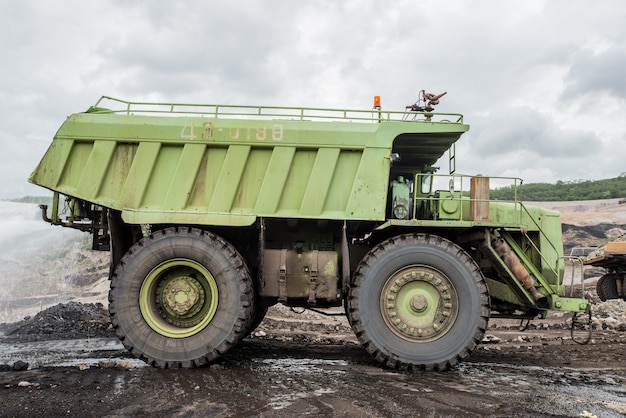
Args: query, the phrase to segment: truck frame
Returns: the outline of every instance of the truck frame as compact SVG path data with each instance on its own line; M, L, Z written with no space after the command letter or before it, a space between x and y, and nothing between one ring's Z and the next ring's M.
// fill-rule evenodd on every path
M525 205L521 199L521 180L456 174L455 143L468 128L460 114L434 112L431 106L410 106L406 111L366 110L132 102L104 96L85 112L73 114L63 123L29 181L54 191L52 209L43 216L52 223L93 233L93 248L111 252L109 311L117 335L131 353L154 366L166 368L195 367L215 361L253 331L272 304L319 309L343 306L351 327L365 350L381 363L392 368L418 370L446 370L468 357L482 340L490 317L529 319L546 316L549 310L588 312L588 300L564 296L563 275L564 265L560 218L557 212ZM511 182L518 192L513 202L491 201L488 194L492 183ZM434 164L448 152L449 174L439 175Z

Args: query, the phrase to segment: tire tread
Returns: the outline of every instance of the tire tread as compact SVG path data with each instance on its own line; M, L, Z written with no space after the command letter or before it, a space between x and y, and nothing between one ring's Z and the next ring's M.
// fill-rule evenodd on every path
M128 351L138 358L155 367L162 368L192 368L202 366L213 362L221 357L233 347L244 337L247 323L252 316L254 305L254 294L252 282L249 271L243 259L234 247L220 237L210 232L196 228L184 227L169 227L157 231L145 237L132 246L122 258L112 276L109 294L109 309L111 322L117 336ZM120 324L119 314L116 308L115 293L118 283L128 267L129 261L148 245L152 244L158 241L170 239L172 237L177 237L199 239L217 248L227 257L233 268L239 281L238 286L241 293L240 299L241 307L230 333L220 344L210 349L203 355L183 360L171 361L162 360L150 355L143 350L131 344Z
M392 237L374 246L359 263L353 276L351 288L347 300L347 315L354 333L362 346L372 357L381 363L393 369L417 371L443 371L448 370L467 358L480 342L486 330L490 314L489 305L489 294L481 271L473 259L460 247L445 238L435 235L420 233L406 234ZM382 350L370 339L365 329L358 307L358 302L367 270L378 262L382 255L398 247L412 244L433 245L461 259L467 269L471 272L474 283L480 290L481 311L478 325L474 334L460 352L450 358L438 363L411 363L403 361L392 354Z

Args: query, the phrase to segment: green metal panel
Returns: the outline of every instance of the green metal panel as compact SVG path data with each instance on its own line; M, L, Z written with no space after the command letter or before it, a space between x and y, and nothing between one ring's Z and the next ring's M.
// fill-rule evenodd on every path
M286 147L278 146L273 149L260 189L258 198L254 209L255 213L274 213L277 211L281 195L275 192L276 189L283 190L287 180L289 171L284 169L291 166L296 151L295 147Z
M434 121L432 116L408 121L405 113L293 108L247 108L210 105L188 105L184 115L177 113L178 105L142 104L115 101L126 106L119 112L93 107L90 112L71 115L60 128L44 158L31 176L30 181L63 194L121 211L127 223L181 223L231 225L250 225L258 216L325 219L384 220L392 151L401 153L412 164L432 164L468 129L459 115L442 115L443 121ZM152 115L144 114L144 107L150 108Z
M256 204L259 200L259 194L272 154L272 149L256 149L250 153L244 168L234 202L231 212L243 212L256 213L254 210Z
M48 170L52 170L56 169L61 171L59 181L56 190L67 190L67 195L78 196L77 187L84 172L85 174L85 166L93 148L93 142L76 141L72 140L72 144L66 159L65 155L50 159L52 167L48 166ZM89 195L95 197L97 192L90 191ZM55 163L60 165L54 167ZM63 146L61 149L65 151Z
M40 184L45 185L50 188L54 189L61 182L61 178L63 174L63 168L67 163L71 152L73 148L74 142L70 140L66 140L64 141L54 141L50 146L50 148L42 160L38 168L37 173L39 177Z
M145 142L138 145L136 153L128 171L128 176L122 188L120 199L120 206L125 207L131 207L140 208L149 182L152 175L152 170L161 148L161 143Z
M341 218L345 213L339 209L347 207L350 196L344 190L351 190L354 184L362 158L362 152L351 150L342 150L337 161L324 208L324 212L336 218Z
M372 219L385 220L385 205L388 186L390 164L389 153L389 149L366 148L363 152L363 154L348 201L346 211L347 218L366 219L370 216Z
M189 143L184 145L165 199L165 208L176 210L182 210L187 206L189 198L191 194L191 190L197 177L198 171L205 151L206 145L202 144L191 144Z
M85 195L94 194L98 197L105 177L106 171L111 162L111 159L116 148L116 143L109 141L99 141L94 143L83 169L79 176L78 185L76 191L76 195Z
M284 217L296 217L306 190L307 185L309 180L317 152L316 150L301 149L296 152L290 166L283 167L288 173L288 180L285 184L284 188L281 192L281 197L279 203L279 207L276 213Z
M331 182L340 152L339 148L321 148L317 153L315 159L301 203L299 213L304 216L317 216L321 214L325 204Z
M542 233L539 236L539 246L543 258L542 267L542 274L548 282L557 288L557 294L565 291L560 287L565 269L565 262L563 257L562 234L562 228L560 214L556 211L545 209L538 209L541 213L541 229Z
M210 201L208 207L209 212L223 213L229 212L233 205L237 190L241 181L241 178L249 156L251 147L247 145L234 145L229 147L225 157Z

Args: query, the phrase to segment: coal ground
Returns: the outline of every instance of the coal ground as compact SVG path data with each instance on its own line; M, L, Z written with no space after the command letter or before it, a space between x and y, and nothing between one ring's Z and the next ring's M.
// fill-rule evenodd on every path
M114 338L115 334L109 320L108 310L100 303L90 303L70 302L56 305L42 311L31 317L29 316L18 322L0 324L0 332L4 334L4 339L11 341L29 342L34 341L42 341L54 339L70 339L103 337L108 338Z
M221 360L208 367L195 370L159 370L129 360L127 352L119 345L109 348L115 340L106 309L100 304L71 302L54 306L20 322L0 325L0 346L19 345L37 354L29 359L17 354L0 366L1 416L178 416L189 417L212 416L347 416L351 417L408 416L531 416L562 417L590 415L616 417L626 413L626 365L623 360L626 343L626 301L597 302L592 340L583 346L571 339L568 314L534 322L523 332L515 320L492 320L483 342L468 360L449 372L437 373L408 373L391 370L379 365L359 346L345 318L341 316L326 317L310 311L295 311L282 306L272 307L259 327ZM67 347L67 363L46 363L51 347ZM573 336L582 339L587 335L581 331ZM87 347L95 345L94 351L86 353Z

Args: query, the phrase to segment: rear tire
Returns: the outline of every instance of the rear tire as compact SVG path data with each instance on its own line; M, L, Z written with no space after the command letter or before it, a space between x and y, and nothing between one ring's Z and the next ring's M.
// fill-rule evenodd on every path
M601 301L605 301L611 299L616 299L620 298L617 289L616 277L615 273L610 273L602 276L598 281L596 285L596 292Z
M215 360L232 348L245 334L254 311L254 300L252 280L244 260L232 246L216 235L199 229L183 228L168 228L156 232L133 245L121 260L112 277L109 296L111 320L118 336L126 348L137 357L154 366L164 368L196 367Z
M367 352L380 362L392 368L417 370L446 370L468 357L482 339L489 319L489 297L484 278L478 266L464 250L452 242L441 237L425 234L409 234L391 238L379 244L366 255L357 268L348 297L348 318L357 337Z

